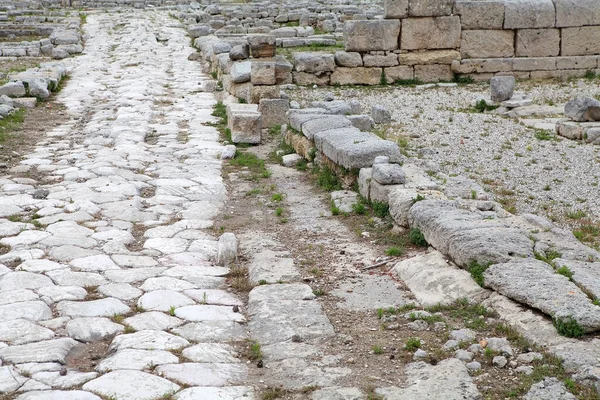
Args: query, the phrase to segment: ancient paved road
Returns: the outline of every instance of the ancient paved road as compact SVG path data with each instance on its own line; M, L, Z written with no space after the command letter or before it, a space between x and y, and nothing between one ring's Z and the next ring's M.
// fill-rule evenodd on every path
M226 270L207 261L216 253L216 240L205 232L225 200L225 189L220 174L218 133L201 123L210 120L214 96L197 91L204 78L197 63L186 60L191 51L189 38L165 12L128 12L88 15L86 27L86 54L74 60L71 78L59 97L67 106L70 119L50 133L8 178L0 178L0 234L3 253L0 258L0 393L19 400L72 399L151 399L167 397L175 393L174 399L237 398L252 390L239 385L246 381L246 365L235 358L226 342L246 339L242 315L232 310L241 301L223 289Z

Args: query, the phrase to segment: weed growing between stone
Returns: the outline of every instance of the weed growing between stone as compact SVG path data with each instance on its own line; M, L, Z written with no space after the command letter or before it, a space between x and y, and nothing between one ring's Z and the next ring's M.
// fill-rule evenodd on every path
M18 129L25 119L25 109L19 109L0 120L0 142L4 142L14 131Z

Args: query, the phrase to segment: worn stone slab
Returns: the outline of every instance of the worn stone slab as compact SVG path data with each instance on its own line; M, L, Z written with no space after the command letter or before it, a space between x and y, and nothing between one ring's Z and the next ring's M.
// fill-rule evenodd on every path
M330 294L342 299L337 304L339 308L357 311L375 310L379 308L385 308L401 306L413 302L408 293L404 291L393 281L386 277L365 275L355 280L348 282L341 281L337 289L330 291Z
M461 21L462 29L485 29L492 30L503 29L504 15L504 5L502 1L486 1L484 2L468 0L466 1L458 0L455 5L455 13L461 17Z
M50 387L40 382L38 382L28 377L26 377L18 373L13 366L0 366L0 393L5 393L10 394L19 391L19 392L33 390L39 390L50 389Z
M44 275L22 271L18 271L5 274L0 277L0 292L19 289L33 289L33 290L48 286L53 286L54 284L51 279Z
M227 306L207 305L196 305L192 306L186 306L175 309L175 315L180 318L185 320L194 322L203 321L231 321L242 322L246 320L243 314L234 312L231 307Z
M67 370L67 374L63 375L58 371L45 371L34 373L31 377L37 381L41 382L50 386L55 389L70 389L81 385L97 377L99 375L95 372L80 372L73 370Z
M132 311L130 308L119 300L112 298L106 298L97 300L77 302L69 301L63 301L57 304L57 311L63 316L82 317L111 317L117 314L126 314Z
M398 39L400 32L400 20L352 20L345 23L344 27L345 51L351 52L354 51L386 51L398 49Z
M76 390L72 391L48 390L43 391L34 391L22 394L16 398L19 400L102 400L101 398L89 392Z
M24 319L14 319L16 320L5 321L0 324L0 342L7 342L16 345L51 339L54 335L54 332L48 329L42 327Z
M577 398L573 394L568 391L563 382L553 377L549 377L531 386L529 392L524 396L524 400L576 400Z
M195 400L199 399L206 400L218 400L227 399L225 400L246 399L250 400L254 399L254 391L251 387L235 386L230 386L228 387L217 388L209 387L194 387L185 389L174 395L174 400Z
M461 31L460 18L457 16L445 16L443 17L407 18L402 21L402 32L400 42L400 46L402 50L434 49L452 49L460 47ZM439 32L439 34L432 34L432 32Z
M486 286L490 287L508 297L537 309L552 317L563 321L572 318L587 332L592 332L600 329L600 308L592 304L591 299L566 277L556 273L551 266L539 260L532 259L530 260L516 260L506 263L492 265L484 273L484 281Z
M587 262L563 259L559 258L553 260L553 264L556 268L567 267L572 273L572 281L595 298L600 298L600 262Z
M358 388L352 387L329 387L320 389L319 389L311 393L310 398L312 400L364 400L368 397Z
M124 331L123 325L115 323L107 318L95 317L89 318L77 318L70 321L66 324L66 329L69 336L74 339L85 342L96 342L115 335Z
M201 321L203 322L189 323L177 328L172 329L172 332L188 340L196 342L226 342L244 340L248 337L245 328L238 323L233 321Z
M191 361L198 363L237 363L241 362L239 358L237 358L235 348L227 344L213 343L201 343L187 348L183 350L182 355Z
M82 287L103 285L107 283L107 280L101 275L97 273L87 272L76 272L69 269L59 269L46 272L46 273L52 280L55 284L63 286L78 286Z
M178 363L179 361L178 357L167 351L159 350L148 350L124 349L118 351L100 362L96 368L97 371L102 372L106 372L118 370L143 370L160 365Z
M13 304L0 305L0 322L4 322L17 319L24 319L32 321L38 321L47 320L52 318L52 312L48 305L42 301L26 301L18 304L18 307Z
M186 340L180 337L162 331L144 330L135 333L120 335L114 339L110 346L109 351L128 349L147 350L178 350L191 344Z
M162 311L167 312L174 308L191 305L196 303L188 297L178 292L167 290L156 290L145 294L138 299L137 306L145 310L156 311Z
M401 261L394 266L393 271L408 287L420 304L426 307L438 304L451 304L459 299L467 298L478 303L488 297L490 293L476 284L468 272L451 265L441 253L437 251L432 252Z
M112 284L103 285L98 287L97 291L101 294L108 297L113 297L122 300L128 301L140 297L143 293L142 291L126 283L110 283Z
M57 362L63 364L65 363L65 359L70 350L78 344L78 341L68 338L57 339L33 343L7 347L0 350L0 359L6 362L16 363L41 362Z
M151 311L137 314L131 317L126 318L122 323L129 325L136 331L149 330L160 330L165 331L183 324L185 322L178 318L156 311Z
M169 379L185 385L194 386L222 386L233 385L242 383L246 380L247 372L247 368L245 364L220 363L185 363L181 364L172 364L159 366L156 370L158 374Z
M109 256L105 255L93 255L87 257L71 260L69 264L76 270L90 272L100 272L105 271L111 269L120 269L112 260Z
M340 379L351 374L351 369L339 367L324 367L315 365L313 362L299 358L288 358L282 360L269 363L272 373L265 377L265 382L269 385L280 385L287 389L294 390L298 390L310 386L327 387L332 386Z
M179 386L165 379L141 371L125 370L120 371L113 371L87 383L82 388L85 390L93 392L101 396L112 397L116 400L129 400L133 399L140 400L154 400L166 395L172 394L180 390Z
M390 399L399 400L429 399L438 398L442 392L445 399L478 400L482 397L472 380L464 363L455 358L450 358L440 362L435 366L420 362L413 363L405 365L405 372L407 380L407 386L404 388L379 388L375 390L376 393Z
M14 290L3 291L0 297L0 305L25 302L30 301L38 300L40 296L31 290L27 289L18 289ZM46 288L52 288L51 286Z
M58 302L65 300L82 300L86 297L88 293L84 288L76 286L51 286L38 289L38 293L44 301L50 304Z
M264 280L268 283L274 283L282 281L286 282L291 281L300 277L298 270L294 267L294 260L290 257L288 252L274 251L266 249L253 253L250 265L248 267L250 281L257 283Z
M504 29L518 29L541 28L553 28L555 25L555 8L552 0L504 0L505 10Z
M165 267L148 267L146 268L125 269L113 270L108 270L104 272L104 276L108 279L113 282L120 283L130 283L143 281L149 278L158 276L165 271Z
M189 290L184 290L184 294L197 302L201 304L222 305L226 306L243 305L243 301L233 294L224 290L212 289L193 289Z

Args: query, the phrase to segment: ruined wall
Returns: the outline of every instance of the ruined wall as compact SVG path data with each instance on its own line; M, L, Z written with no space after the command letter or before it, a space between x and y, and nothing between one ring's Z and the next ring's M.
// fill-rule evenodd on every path
M522 79L583 76L587 71L599 69L600 41L600 0L503 0L481 1L457 0L385 0L384 20L355 20L345 22L345 52L336 54L336 70L331 75L330 84L359 83L371 84L383 71L388 82L407 79L418 79L425 82L441 80L450 80L455 76L470 76L478 80L489 80L492 76L510 74Z

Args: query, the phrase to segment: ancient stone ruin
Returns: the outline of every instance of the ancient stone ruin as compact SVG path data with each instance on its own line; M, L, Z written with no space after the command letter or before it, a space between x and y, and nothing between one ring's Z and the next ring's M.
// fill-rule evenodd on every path
M449 0L193 2L181 0L46 0L0 2L0 393L0 400L387 399L600 399L600 166L596 144L600 144L600 2L593 0Z

